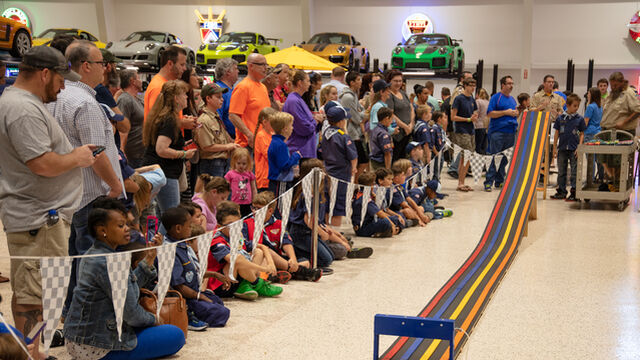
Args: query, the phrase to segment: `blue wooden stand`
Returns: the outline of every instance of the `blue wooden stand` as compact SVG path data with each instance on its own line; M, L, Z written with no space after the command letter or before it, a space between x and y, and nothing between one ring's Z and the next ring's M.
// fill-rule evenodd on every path
M418 338L437 339L449 341L449 359L454 360L454 346L455 324L454 320L447 320L407 316L376 314L374 320L374 360L378 360L379 344L379 336L383 335L402 336L414 338Z

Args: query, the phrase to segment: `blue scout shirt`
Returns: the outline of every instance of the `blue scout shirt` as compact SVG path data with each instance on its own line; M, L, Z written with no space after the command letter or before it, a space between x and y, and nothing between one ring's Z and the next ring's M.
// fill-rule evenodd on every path
M414 175L418 173L423 167L422 161L411 159L410 160L412 167L412 175ZM418 183L422 183L423 181L422 176L421 174L416 176L416 181L417 179Z
M233 124L229 118L229 112L230 102L233 90L234 89L227 86L224 82L220 81L216 81L216 84L224 89L225 87L228 91L222 94L223 102L222 107L217 111L227 131L233 140L235 137L235 128Z
M438 151L442 150L443 145L443 141L442 130L441 126L437 124L436 124L430 128L431 136L433 142L432 146Z
M556 119L553 128L559 131L558 150L566 150L575 151L579 143L579 133L585 131L586 125L582 116L577 113L571 114L565 112Z
M322 136L322 144L321 142L322 155L326 171L328 174L341 180L350 181L352 172L352 167L351 160L357 159L358 154L354 144L349 136L341 129L332 125L325 130Z
M507 115L500 117L491 119L489 125L488 134L491 134L495 132L508 133L515 133L517 130L518 124L516 116L508 116ZM517 103L515 98L511 96L506 96L500 92L493 95L490 100L487 110L487 114L493 111L516 110L517 106Z
M393 144L390 137L388 132L385 126L379 124L371 131L370 142L370 159L380 163L384 163L384 153L389 152L393 152Z
M601 131L600 123L602 116L602 108L600 107L595 103L590 103L587 107L585 111L584 118L589 118L589 122L586 127L585 134L594 135Z
M185 285L195 291L199 290L198 268L189 254L188 245L184 242L177 244L174 264L172 272L170 285L173 287L180 285ZM166 241L172 243L178 241L173 239L168 235L165 236Z
M304 195L301 191L298 202L295 207L291 209L289 216L289 223L300 225L307 226L304 220L304 216L307 212L305 202Z
M408 189L408 194L418 205L422 204L427 197L427 196L424 185L419 187L413 188L409 190Z
M472 113L478 109L475 99L471 96L466 96L465 94L461 94L456 96L454 101L452 105L452 109L457 109L457 116L465 118L469 118L474 114ZM474 127L473 122L455 122L455 133L466 134L474 135Z
M418 120L414 128L413 135L413 141L415 141L424 144L431 144L432 140L431 137L430 128L428 124L422 120Z
M406 199L408 195L406 191L402 185L395 185L391 188L393 188L393 193L391 202L390 209L394 211L398 211L402 209L402 208L401 204L406 201Z
M354 229L359 228L361 219L362 204L363 198L363 192L358 192L355 198L352 203L352 210L353 210L351 218L354 225ZM366 211L364 217L363 225L371 223L377 221L378 219L376 215L381 209L377 205L372 197L367 205Z

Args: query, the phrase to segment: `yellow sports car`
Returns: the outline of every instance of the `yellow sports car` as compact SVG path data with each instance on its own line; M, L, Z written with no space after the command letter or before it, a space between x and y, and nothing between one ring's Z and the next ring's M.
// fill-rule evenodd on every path
M315 35L307 42L303 42L299 47L336 64L344 67L350 70L354 70L356 60L358 60L360 70L369 71L370 67L370 56L369 51L358 42L351 34L343 33L320 33Z
M0 17L0 49L9 51L12 56L16 57L20 57L30 49L32 44L31 37L31 33L27 25L15 20L3 17Z
M95 36L88 32L80 29L70 28L55 28L51 29L48 29L41 33L40 35L33 39L33 46L48 45L55 36L60 35L68 35L76 37L93 42L98 48L105 48L106 44L97 39Z

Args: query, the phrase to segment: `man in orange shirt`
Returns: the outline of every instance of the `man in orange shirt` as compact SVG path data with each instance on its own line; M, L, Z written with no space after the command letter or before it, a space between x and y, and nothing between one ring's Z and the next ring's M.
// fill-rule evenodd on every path
M170 80L178 80L186 70L186 52L183 48L176 46L171 46L162 53L160 61L161 68L158 74L153 77L146 90L144 98L144 119L146 120L149 112L151 109L161 91L163 84Z
M264 56L256 53L251 53L247 59L248 75L234 88L230 102L229 114L229 118L236 128L236 137L235 142L243 147L253 148L254 144L254 135L257 124L259 113L263 108L272 106L266 88L260 81L266 76L267 63Z

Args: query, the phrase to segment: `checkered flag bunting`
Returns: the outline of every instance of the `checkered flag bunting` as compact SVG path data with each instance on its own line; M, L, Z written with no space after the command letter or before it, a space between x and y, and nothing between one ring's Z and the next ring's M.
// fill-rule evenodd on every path
M254 219L254 231L252 235L253 239L251 253L255 249L261 238L264 227L265 220L268 209L268 206L264 206L255 212Z
M282 194L280 199L282 207L281 208L281 212L282 220L281 218L282 226L282 230L280 233L280 241L282 241L287 224L288 223L291 206L293 191L294 188L292 188Z
M386 193L387 189L387 188L381 186L377 186L375 189L375 193L376 197L375 201L376 205L380 208L381 207L384 200L384 197ZM366 204L362 207L366 209Z
M315 169L309 173L302 181L302 191L305 199L305 203L307 210L307 214L312 214L312 209L313 189L313 181L315 174Z
M172 274L173 267L175 260L175 256L177 243L166 243L157 248L158 271L157 294L157 312L156 316L159 317L161 308L168 289Z
M355 188L355 184L351 182L350 181L347 185L347 194L345 208L347 221L352 224L352 219L351 217L353 209L352 208L352 203L351 199L353 195Z
M61 315L66 296L73 259L68 257L46 257L41 259L42 292L43 314L43 319L46 323L43 333L44 345L44 351L48 352L53 336Z
M119 341L121 341L123 318L123 313L127 292L130 272L131 254L130 252L123 252L106 255L108 274L111 286L112 300L116 319Z
M230 238L230 257L229 264L230 262L229 276L232 280L236 280L234 276L234 271L235 267L236 259L241 248L244 240L242 234L243 221L241 219L230 224L229 236Z
M338 183L338 179L337 179L333 177L329 176L330 182L330 191L329 189L330 194L329 199L330 197L329 214L329 221L330 223L333 216L333 212L335 205L337 193ZM347 198L348 203L350 199L347 192L346 200Z
M431 178L434 178L435 176L435 158L432 158L429 164L429 173L431 174ZM427 177L423 179L423 184L421 185L425 185L429 178Z
M469 150L464 150L463 154L464 156L464 164L466 165L471 162L470 161L473 153Z
M369 201L370 201L370 196L372 188L369 186L363 186L363 192L362 203L360 220L360 224L357 225L361 228L365 216Z
M204 281L204 276L207 270L208 264L208 255L211 247L211 243L213 234L210 232L197 236L198 255L200 266L198 275L199 277L199 285Z
M474 181L477 184L481 178L483 166L484 166L483 155L477 154L478 153L473 153L470 160L470 164Z
M496 171L498 170L502 160L504 156L502 153L499 153L494 156L494 165L496 169Z
M454 152L453 157L451 161L452 161L452 164L457 159L459 154L462 150L463 149L459 146L455 144L453 144L453 148Z
M507 171L510 165L512 158L514 148L512 146L511 148L505 150L503 153L506 159L505 170L506 171Z

